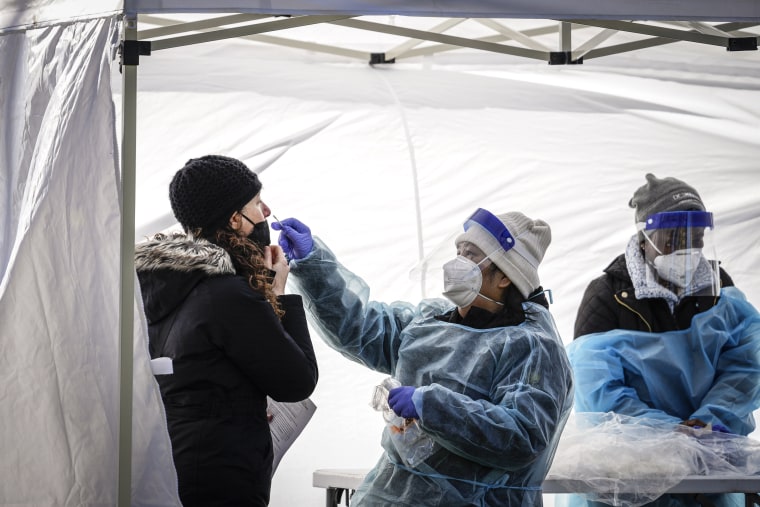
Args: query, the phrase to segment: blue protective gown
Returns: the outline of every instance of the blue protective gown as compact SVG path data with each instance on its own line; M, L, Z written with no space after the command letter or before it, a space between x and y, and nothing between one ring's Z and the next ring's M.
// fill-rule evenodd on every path
M690 328L685 330L656 333L617 330L587 335L577 339L567 347L576 378L575 408L579 412L614 412L630 416L640 416L677 424L684 420L697 418L707 423L722 424L733 433L746 436L754 430L755 424L752 413L760 407L760 316L737 287L722 288L720 299L714 307L694 316Z
M434 441L434 453L414 468L405 465L385 428L382 441L384 454L354 495L352 506L541 506L541 484L551 464L562 429L572 407L572 375L563 345L549 312L539 305L525 302L526 320L518 326L477 329L433 318L454 308L444 299L424 300L417 306L400 302L389 304L368 301L369 289L363 281L343 267L317 237L313 251L304 259L291 263L291 279L304 297L306 307L325 342L348 358L398 379L402 384L418 387L413 398L422 430Z

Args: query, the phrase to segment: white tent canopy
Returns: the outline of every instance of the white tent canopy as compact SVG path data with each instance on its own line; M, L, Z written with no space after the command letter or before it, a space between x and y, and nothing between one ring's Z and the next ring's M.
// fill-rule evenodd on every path
M423 16L428 17L457 17L545 19L676 20L727 21L757 21L760 17L760 6L756 0L727 0L719 3L709 0L649 0L632 3L625 0L610 0L603 2L588 0L565 1L559 0L538 0L530 2L510 0L481 0L464 3L452 0L444 1L419 1L397 2L393 5L375 0L334 1L322 4L306 0L220 0L216 1L154 0L30 0L23 2L4 0L0 14L0 28L66 20L112 12L124 12L129 15L165 13L258 13L278 15L326 14Z
M316 4L308 0L253 1L239 0L223 0L209 3L157 0L126 0L125 8L126 13L187 12L257 12L269 14L311 14L394 15L437 17L482 17L548 19L567 18L602 19L688 19L713 21L728 20L757 20L760 16L760 8L756 1L748 0L729 1L719 5L708 0L679 0L666 2L655 0L640 1L633 5L625 0L585 1L540 0L529 2L510 0L480 0L471 2L416 0L391 4L374 0L333 1L328 4Z
M760 301L760 277L757 273L760 175L760 74L757 51L726 51L730 39L757 40L760 1L636 2L636 13L621 2L533 2L468 2L464 12L461 3L406 2L391 9L372 2L331 3L331 11L317 11L306 2L113 2L0 0L0 161L0 329L4 398L9 408L0 417L2 456L0 504L72 505L89 504L177 505L176 490L160 399L148 365L145 330L130 264L133 241L173 224L166 194L169 179L187 158L213 152L239 157L262 175L264 198L280 218L296 215L327 241L343 262L369 281L374 299L417 299L438 294L440 281L433 269L453 254L451 235L474 208L518 209L552 224L554 239L540 271L545 286L553 290L555 315L566 342L572 338L572 324L583 287L624 247L633 225L627 200L646 172L682 178L696 186L715 215L719 252L724 266L753 303ZM366 405L377 377L326 348L314 333L321 373L315 418L281 464L273 486L272 506L315 504L322 495L310 487L313 468L370 466L379 454L380 418ZM152 51L120 69L115 47L124 39L151 41ZM556 52L586 57L584 65L548 66L548 55ZM333 21L270 33L265 23L305 23L317 15ZM367 65L372 53L397 59L394 65ZM122 34L121 12L138 17ZM232 13L250 17L229 24L222 19ZM637 26L609 24L633 20ZM176 43L210 41L183 47Z

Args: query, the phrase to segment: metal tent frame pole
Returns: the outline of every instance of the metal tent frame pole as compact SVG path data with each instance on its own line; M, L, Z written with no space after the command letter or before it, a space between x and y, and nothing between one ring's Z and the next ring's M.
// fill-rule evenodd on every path
M730 51L757 50L759 37L742 29L758 25L757 22L736 22L712 25L693 21L674 21L655 24L638 22L586 19L550 20L554 25L527 29L522 31L511 28L501 20L472 18L455 18L447 19L426 30L408 28L394 24L381 23L352 16L305 15L287 17L249 14L238 14L190 22L179 22L157 16L141 15L140 20L160 26L138 32L138 40L146 42L155 51L232 38L237 38L366 60L371 64L392 63L400 59L424 56L460 48L468 48L544 61L554 65L583 63L583 60L633 51L644 48L680 42L721 46ZM354 49L264 34L322 23L337 25L349 28L404 37L406 41L384 51L371 53ZM461 37L444 33L463 22L479 23L496 33L481 37ZM645 37L637 41L601 46L608 39L618 33L634 34ZM573 47L572 32L581 29L599 29L597 33L577 47ZM553 49L535 38L550 33L558 34L557 49ZM499 44L509 40L517 45ZM240 25L233 28L220 28L230 25ZM433 43L421 47L422 42Z
M137 66L122 54L122 138L121 161L121 234L120 247L121 254L120 273L120 292L119 391L118 464L118 507L129 507L131 503L132 427L134 318L134 280L136 168L136 118ZM124 17L123 24L123 41L137 41L137 17Z

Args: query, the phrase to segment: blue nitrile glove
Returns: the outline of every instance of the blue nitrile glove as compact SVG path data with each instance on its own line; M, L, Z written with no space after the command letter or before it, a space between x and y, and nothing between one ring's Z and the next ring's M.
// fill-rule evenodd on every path
M715 432L727 433L731 433L731 432L728 428L723 425L719 424L713 424L711 429Z
M415 391L415 387L411 386L400 386L390 390L388 399L389 405L396 414L405 418L419 418L412 400L412 396Z
M298 220L294 218L288 218L278 222L276 221L271 224L272 229L281 231L278 239L278 243L281 247L286 255L290 260L297 260L302 259L310 253L313 247L313 241L310 228Z

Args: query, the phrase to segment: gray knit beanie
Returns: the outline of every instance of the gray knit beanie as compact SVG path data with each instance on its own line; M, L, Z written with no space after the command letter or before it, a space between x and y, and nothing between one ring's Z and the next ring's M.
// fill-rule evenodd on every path
M534 291L541 285L537 269L551 241L551 230L547 223L539 219L533 220L519 212L508 212L497 216L515 240L515 246L505 251L496 239L481 225L475 222L462 234L455 239L456 246L463 242L472 243L486 254L490 254L490 259L510 280L526 299Z
M635 210L635 223L645 222L648 217L657 213L669 211L705 211L705 207L698 193L694 188L682 181L671 177L659 179L649 172L646 176L647 183L636 190L628 205Z
M206 237L225 225L234 212L238 211L254 197L263 188L256 174L239 160L221 155L209 155L194 159L190 159L174 176L169 189L171 207L176 218L187 232L198 228L202 229Z

